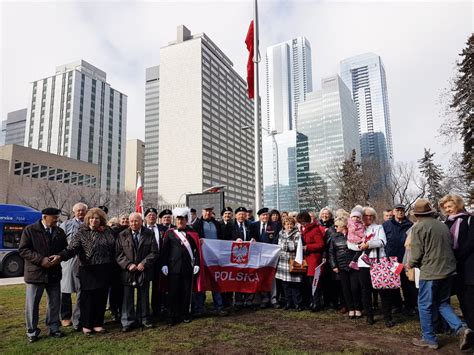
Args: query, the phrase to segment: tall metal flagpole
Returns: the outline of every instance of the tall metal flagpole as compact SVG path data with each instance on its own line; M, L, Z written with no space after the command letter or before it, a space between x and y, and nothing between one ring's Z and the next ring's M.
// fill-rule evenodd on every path
M254 0L254 53L253 57L254 69L254 135L255 157L255 211L258 211L261 207L262 200L261 181L261 145L260 143L261 127L260 117L259 113L260 109L259 94L259 82L258 67L259 45L258 41L259 35L258 28L258 8L257 0Z

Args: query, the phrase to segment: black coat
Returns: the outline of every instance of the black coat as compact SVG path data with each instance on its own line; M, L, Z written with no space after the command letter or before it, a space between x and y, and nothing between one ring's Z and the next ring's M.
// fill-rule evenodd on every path
M222 239L225 240L233 240L233 236L234 224L232 220L231 220L226 223L224 221L220 221L221 228L222 234Z
M411 221L406 218L400 223L395 218L391 218L383 223L383 226L387 241L385 248L385 252L387 256L394 256L398 258L398 262L403 262L403 258L405 253L405 246L404 246L407 236L407 231L414 225Z
M474 285L474 216L465 215L461 217L462 221L459 228L458 247L454 252L457 262L457 271L460 277L466 285ZM448 221L445 222L449 229L453 225L454 221Z
M19 254L25 260L24 271L24 279L26 283L55 283L60 282L62 275L62 271L60 263L54 267L48 268L41 267L41 262L44 257L48 257L53 255L57 255L61 256L62 261L69 259L66 249L68 245L66 234L60 227L52 227L52 238L47 234L41 220L35 223L27 226L23 231L19 246Z
M141 263L144 265L143 277L141 281L144 282L152 280L154 269L154 264L158 257L158 248L154 233L146 227L142 227L140 231L140 240L138 248L135 247L130 227L120 233L116 243L116 258L117 262L121 268L121 277L123 285L131 285L140 272L132 272L128 271L129 265L133 264L137 265Z
M203 224L203 218L201 217L202 218L198 218L192 226L192 227L198 234L200 238L205 238ZM213 218L211 218L210 222L214 224L216 228L217 238L218 239L223 239L221 227L221 225L218 221Z
M271 244L278 244L278 235L276 232L277 229L273 222L267 222L266 225L265 232L261 234L262 224L259 220L258 222L251 223L249 228L251 237L252 238L259 242Z
M347 244L347 236L341 233L336 232L332 233L328 251L329 257L329 262L332 269L337 268L341 270L348 271L350 270L349 265L355 256L356 252L348 249Z
M235 219L233 222L233 240L241 239L244 241L250 241L252 237L251 238L250 227L250 223L247 221L243 221L246 235L246 239L242 234L239 228L238 223Z
M174 274L191 275L193 272L193 266L192 261L187 249L183 243L182 245L180 238L175 234L174 229L169 229L165 234L163 245L161 252L160 262L162 266L168 266L168 274ZM194 232L194 230L186 228L186 238L190 245L195 260L194 265L200 266L200 256L195 242L192 236L188 233L189 231Z

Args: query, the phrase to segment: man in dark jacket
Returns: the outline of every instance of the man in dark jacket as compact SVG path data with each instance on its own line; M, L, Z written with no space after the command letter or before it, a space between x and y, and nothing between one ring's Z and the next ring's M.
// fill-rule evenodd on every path
M69 259L66 249L68 245L65 232L57 226L61 210L54 208L47 208L42 211L42 219L37 222L26 227L22 234L19 247L19 254L25 260L24 277L26 285L26 308L25 312L27 331L27 337L30 342L38 341L40 331L38 327L39 307L43 292L46 290L48 298L46 324L49 329L49 335L56 338L62 337L63 333L59 330L60 322L59 316L60 310L60 284L62 273L60 262Z
M116 245L116 256L117 262L122 270L122 280L124 287L124 293L121 322L123 332L128 332L135 324L139 324L147 328L152 328L152 322L150 316L149 293L149 284L153 276L154 263L158 256L158 249L154 234L147 228L142 225L142 218L140 214L135 212L130 215L129 219L130 223L130 227L120 233ZM137 302L135 307L134 297L135 289L137 289Z
M232 219L233 211L231 207L225 207L221 212L221 216L222 220L220 222L222 234L222 239L227 240L232 240L233 238L233 223Z
M223 239L221 225L213 216L214 207L210 205L205 205L202 211L202 216L196 220L192 227L198 234L200 239ZM194 315L198 316L202 314L204 310L205 296L205 292L194 293L193 305L194 303ZM221 293L213 291L212 294L214 307L214 311L221 316L227 315L227 313L224 309L222 296Z
M385 247L386 256L396 256L398 260L402 264L405 252L405 243L408 230L412 227L413 223L405 216L405 206L402 204L398 204L393 207L394 216L382 224L387 238L387 244ZM403 294L405 305L405 312L409 315L415 315L416 313L415 308L417 304L417 290L414 282L408 280L405 272L400 273ZM399 290L394 290L393 301L395 308L393 312L396 313L401 310L402 304L401 296Z

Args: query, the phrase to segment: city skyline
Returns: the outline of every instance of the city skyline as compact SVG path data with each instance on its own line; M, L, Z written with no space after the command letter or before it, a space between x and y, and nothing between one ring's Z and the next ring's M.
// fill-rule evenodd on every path
M303 2L276 3L260 2L260 53L269 46L298 36L306 36L312 45L313 59L313 83L319 83L321 77L338 72L339 60L372 50L383 58L387 72L391 111L395 161L414 161L421 156L424 146L438 152L437 161L446 164L451 152L449 146L443 148L437 138L437 128L441 126L439 96L454 73L455 63L471 29L470 2L451 4L443 3L381 3L326 3L314 4ZM113 6L100 2L96 4L74 3L49 4L2 3L2 75L1 118L5 119L7 113L27 106L27 84L36 78L48 76L53 65L83 58L108 72L111 82L129 95L129 116L133 123L128 125L127 139L144 139L144 68L159 64L159 48L165 45L178 24L185 23L206 32L233 61L237 72L243 76L245 72L246 52L243 40L252 16L251 4L239 3L206 4L198 2L180 3L166 6L162 3L124 3ZM35 26L38 37L46 39L40 42L27 30L41 21L42 26ZM55 38L54 45L46 40L53 30L49 23L54 24ZM34 61L27 59L26 51L40 53ZM205 17L196 16L197 13L216 13L222 16ZM431 9L429 18L421 16L428 5ZM131 17L138 19L128 24L123 19ZM356 17L359 25L349 32ZM90 39L84 43L78 40L84 36ZM423 129L427 135L413 134ZM232 18L221 15L232 12ZM260 94L264 101L264 92L261 88ZM264 65L260 65L260 71L264 73ZM56 43L64 43L59 49ZM61 41L62 36L68 40Z

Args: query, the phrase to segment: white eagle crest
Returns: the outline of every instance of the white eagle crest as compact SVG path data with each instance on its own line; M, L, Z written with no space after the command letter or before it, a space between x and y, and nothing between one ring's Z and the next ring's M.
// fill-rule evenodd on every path
M248 247L245 245L237 246L239 245L234 245L232 252L233 256L235 259L236 263L243 263L245 258L247 255L248 251Z

